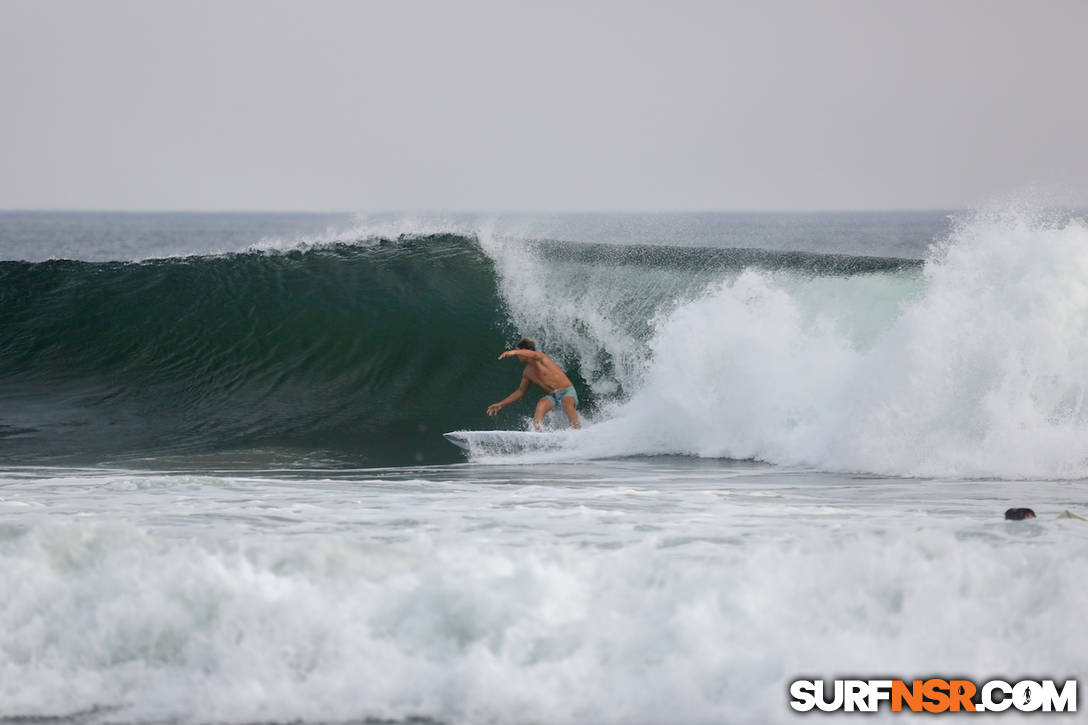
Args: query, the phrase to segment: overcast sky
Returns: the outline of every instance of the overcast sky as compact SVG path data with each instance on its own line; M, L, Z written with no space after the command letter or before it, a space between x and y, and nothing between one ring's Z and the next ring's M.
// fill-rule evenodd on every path
M1079 201L1088 201L1088 6L1085 0L702 2L271 2L267 1L159 2L0 0L0 208L487 211L943 208L971 206L1034 184L1070 189Z

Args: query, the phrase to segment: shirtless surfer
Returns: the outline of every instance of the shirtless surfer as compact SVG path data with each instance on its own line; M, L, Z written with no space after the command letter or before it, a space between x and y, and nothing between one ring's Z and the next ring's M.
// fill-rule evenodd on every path
M547 355L537 351L534 341L530 338L522 338L514 349L504 352L499 356L499 360L512 356L519 358L525 365L521 382L517 390L498 403L490 405L487 409L487 415L494 416L504 407L522 398L529 388L530 383L534 383L546 391L546 395L537 403L534 416L534 426L537 431L541 431L541 422L545 414L556 407L562 407L568 418L572 428L580 428L580 422L576 407L579 399L571 382L562 369Z

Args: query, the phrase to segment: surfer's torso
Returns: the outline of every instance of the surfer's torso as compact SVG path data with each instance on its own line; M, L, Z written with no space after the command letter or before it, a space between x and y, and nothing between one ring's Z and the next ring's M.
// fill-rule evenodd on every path
M542 354L540 358L525 365L523 376L533 383L544 389L547 394L572 386L572 382L559 366L548 355Z

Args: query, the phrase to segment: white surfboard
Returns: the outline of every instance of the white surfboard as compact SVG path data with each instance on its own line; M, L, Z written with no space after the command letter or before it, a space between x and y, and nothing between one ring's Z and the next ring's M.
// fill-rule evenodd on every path
M469 452L496 454L555 448L561 447L571 434L567 431L535 432L500 430L483 431L455 431L442 434L448 441Z

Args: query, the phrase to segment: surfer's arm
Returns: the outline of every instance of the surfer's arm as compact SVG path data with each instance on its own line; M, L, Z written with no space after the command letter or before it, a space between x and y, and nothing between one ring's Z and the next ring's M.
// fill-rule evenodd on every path
M491 416L495 415L504 407L521 399L527 391L530 384L529 380L524 374L518 389L501 401L491 405L487 409L487 414Z
M503 352L498 359L503 359L509 356L516 356L524 362L535 362L541 360L545 357L543 353L536 351L521 349L514 349Z

